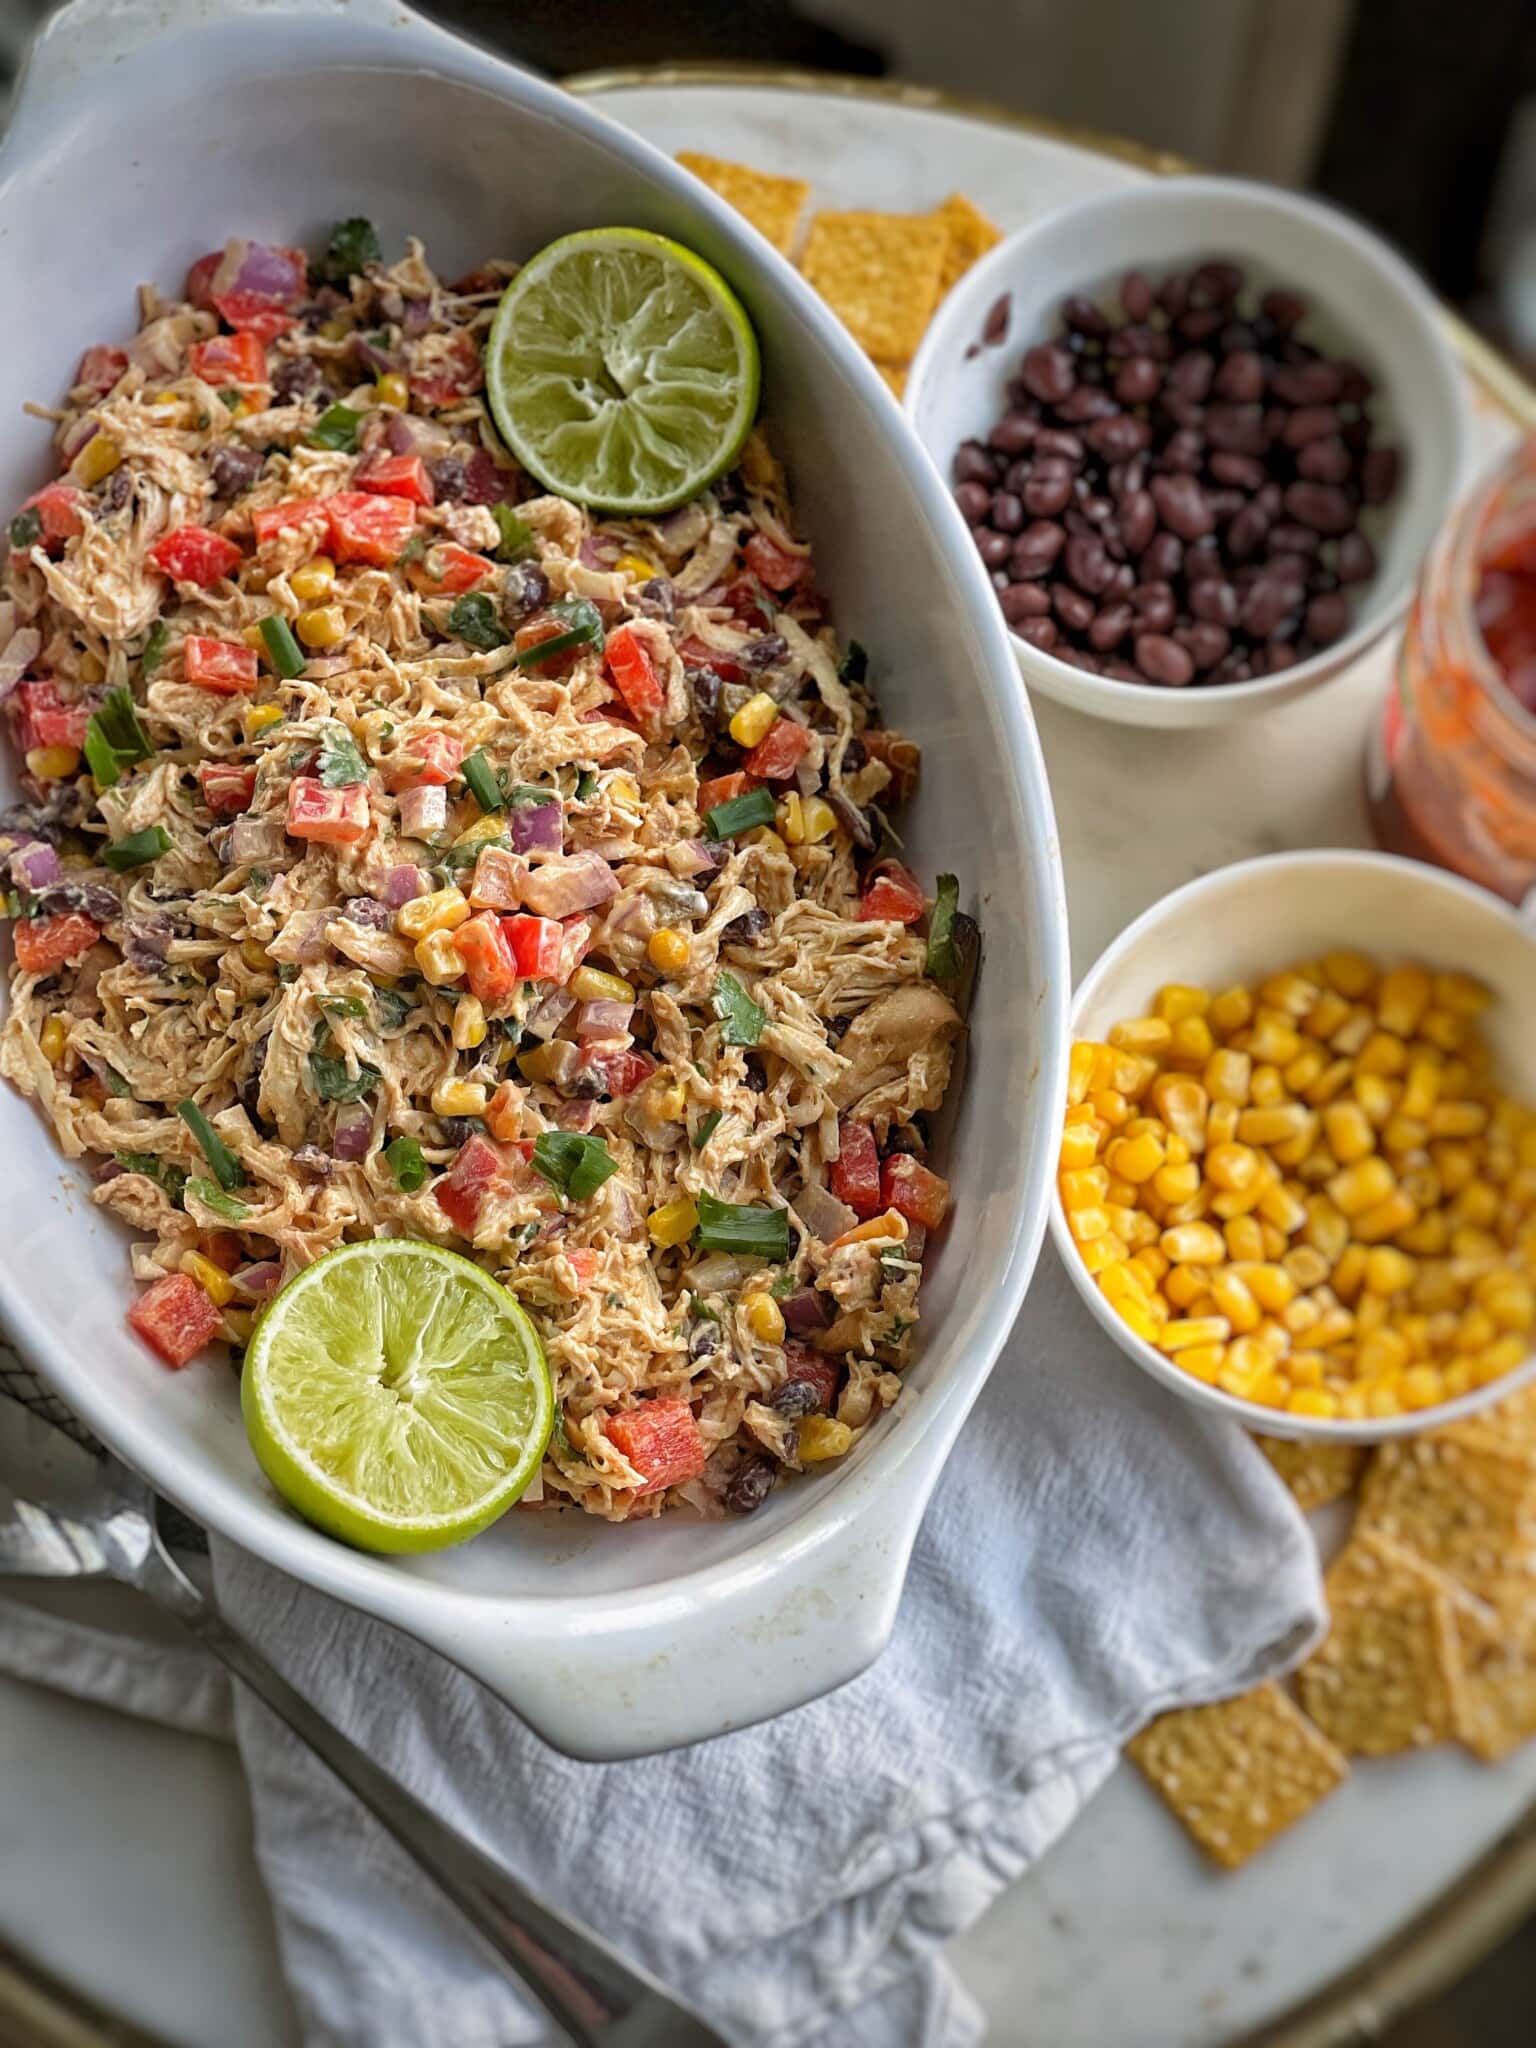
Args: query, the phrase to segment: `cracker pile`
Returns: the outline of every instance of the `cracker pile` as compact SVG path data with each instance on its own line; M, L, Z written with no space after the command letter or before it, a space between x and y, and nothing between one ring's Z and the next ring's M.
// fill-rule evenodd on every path
M1308 1512L1359 1491L1349 1538L1326 1574L1331 1633L1295 1676L1297 1702L1272 1684L1226 1702L1163 1715L1131 1742L1128 1752L1199 1846L1224 1868L1236 1868L1328 1795L1347 1776L1349 1756L1381 1757L1443 1741L1456 1741L1490 1764L1536 1734L1536 1386L1466 1421L1371 1451L1350 1446L1257 1441Z
M802 273L842 321L899 398L904 390L907 370L939 301L979 257L1001 239L1000 232L963 195L954 194L933 211L918 215L863 211L820 211L812 217L800 257ZM811 188L806 181L772 174L685 150L676 160L711 187L793 261Z

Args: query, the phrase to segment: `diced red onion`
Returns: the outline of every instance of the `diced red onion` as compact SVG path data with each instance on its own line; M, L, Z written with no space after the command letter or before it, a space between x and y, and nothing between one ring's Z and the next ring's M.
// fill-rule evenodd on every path
M526 906L538 915L561 919L611 900L618 892L618 882L608 863L598 853L587 851L533 869L521 887Z
M56 848L47 842L38 841L23 847L10 857L10 873L18 885L35 891L62 880L62 865Z
M608 999L594 999L582 1003L576 1022L577 1036L583 1039L622 1039L626 1046L630 1041L629 1026L634 1010L634 1004Z
M343 656L312 656L307 660L306 671L307 678L320 679L349 671L354 665L351 657Z
M830 1318L825 1297L812 1288L801 1288L783 1299L780 1304L786 1328L797 1335L805 1336L830 1326Z
M229 1276L233 1288L248 1300L265 1300L276 1292L281 1283L283 1269L280 1261L262 1261L238 1268Z
M919 1223L909 1223L907 1236L902 1248L904 1256L913 1260L920 1260L925 1252L927 1240L927 1227Z
M520 491L520 473L514 469L500 467L486 449L475 449L465 464L465 498L468 503L492 504L516 499Z
M235 290L258 293L285 307L299 301L306 289L306 260L302 251L266 245L235 236L228 243L212 279L211 297Z
M351 1162L359 1161L367 1156L373 1131L373 1113L361 1104L342 1105L338 1108L331 1150L335 1158Z
M701 840L690 840L675 843L667 848L667 862L673 872L681 876L691 877L714 872L720 857L717 851Z
M7 698L41 650L41 636L35 628L23 627L9 634L0 652L0 702Z
M282 818L242 817L235 820L230 830L226 851L228 864L232 866L261 862L284 850L285 839Z
M601 570L611 569L622 551L618 542L612 536L587 534L583 537L579 549L579 561L586 567Z
M341 914L349 921L378 930L387 930L393 921L389 906L383 900L370 896L361 896L346 899Z
M335 914L332 910L299 910L291 914L271 949L274 957L282 961L304 964L314 963L326 958L329 948L326 931Z
M576 1006L577 1000L562 988L555 988L545 997L525 1020L525 1029L542 1040L552 1039L566 1018Z
M563 844L563 809L557 800L551 803L520 807L510 814L510 838L513 851L520 854L545 853L560 854Z
M355 352L367 368L382 376L399 368L396 359L388 352L380 348L364 334L358 333L353 336Z
M628 896L610 915L607 921L608 931L615 933L642 933L648 936L656 927L654 904L647 893L638 892Z
M93 1164L90 1169L90 1177L95 1185L102 1185L121 1176L126 1170L117 1159L109 1158Z
M580 1133L590 1132L595 1124L598 1106L593 1098L576 1098L555 1103L550 1113L557 1126L564 1130Z
M381 888L382 900L393 909L398 909L427 892L428 884L420 868L412 864L399 864L387 870Z
M399 816L401 832L407 837L428 838L445 828L447 817L447 798L445 789L440 786L423 786L405 791L399 798Z
M851 1207L835 1198L826 1188L817 1183L808 1182L793 1199L791 1206L807 1230L823 1243L830 1243L855 1225L858 1219Z
M393 453L400 455L410 455L416 453L417 437L410 423L402 413L390 409L385 416L384 438Z
M99 426L93 417L87 416L73 423L60 442L60 450L64 464L68 465L97 434Z
M429 299L414 297L405 300L401 325L405 335L415 337L423 333L432 322L431 303Z

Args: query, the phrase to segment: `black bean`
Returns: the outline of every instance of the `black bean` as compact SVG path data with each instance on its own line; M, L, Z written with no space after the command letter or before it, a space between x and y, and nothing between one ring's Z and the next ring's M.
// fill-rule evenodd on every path
M761 672L774 666L785 658L788 652L787 641L778 633L767 633L752 638L739 650L738 659L750 670Z
M1000 603L1005 619L1016 625L1026 619L1045 615L1050 610L1050 597L1045 587L1040 582L1017 582L1010 584L1000 592Z
M318 363L307 355L288 358L281 362L273 374L272 387L274 400L279 403L294 403L316 398L325 390L325 379Z
M1296 609L1303 594L1296 584L1277 576L1264 575L1255 582L1244 598L1240 615L1240 623L1244 632L1253 638L1263 640L1275 634L1289 613Z
M997 533L988 528L976 528L972 534L983 562L990 568L1000 567L1009 560L1011 543L1007 535Z
M1185 552L1183 542L1172 532L1165 531L1156 533L1142 554L1139 564L1142 582L1150 583L1170 582L1182 570Z
M1094 421L1086 429L1084 437L1095 452L1105 461L1123 461L1146 449L1151 443L1151 427L1143 420L1124 413Z
M1080 384L1058 404L1057 411L1060 418L1076 425L1113 416L1119 409L1115 400L1105 390Z
M1091 300L1081 295L1073 295L1064 300L1061 307L1062 318L1067 327L1079 334L1094 338L1101 338L1109 332L1110 322L1102 309Z
M1337 365L1317 360L1309 360L1298 364L1278 364L1271 369L1268 379L1269 389L1276 398L1291 406L1307 406L1333 403L1341 396L1343 379Z
M1209 670L1227 654L1231 644L1231 635L1225 626L1215 622L1201 621L1192 625L1177 628L1174 636L1190 655L1197 670Z
M1137 272L1128 272L1121 281L1119 291L1120 305L1130 321L1144 321L1152 310L1154 303L1153 288L1145 277Z
M1215 359L1205 350L1190 350L1176 359L1167 372L1166 381L1169 388L1183 398L1196 403L1203 403L1210 393L1216 373Z
M543 605L548 599L550 586L547 575L538 564L525 561L509 566L502 583L501 608L504 617L510 620L520 619Z
M1340 435L1330 435L1309 441L1298 450L1296 460L1298 474L1306 480L1335 484L1346 482L1354 465L1348 448ZM1367 455L1364 462L1369 463L1371 457Z
M1170 687L1179 687L1190 683L1194 673L1194 664L1189 652L1175 640L1162 633L1144 632L1137 636L1134 645L1135 664L1150 681Z
M976 441L966 441L957 449L953 466L956 482L980 482L989 485L995 481L999 466L993 451Z
M1076 380L1076 366L1071 353L1059 345L1041 343L1026 352L1020 366L1020 379L1034 396L1047 403L1059 405L1073 390Z
M1151 541L1156 530L1157 518L1155 502L1148 491L1141 487L1127 492L1119 503L1118 512L1119 531L1126 548L1134 555L1140 555Z
M1050 593L1054 613L1061 623L1076 632L1085 632L1095 615L1095 607L1091 598L1066 583L1057 583L1051 586Z
M1003 293L990 307L983 325L981 340L985 346L996 346L1004 340L1008 329L1011 307L1011 293Z
M1242 404L1253 403L1263 398L1266 380L1263 359L1251 346L1236 350L1225 357L1215 381L1217 392L1222 399Z
M1105 605L1091 622L1088 629L1088 636L1093 649L1107 654L1120 644L1131 631L1134 623L1134 611L1129 603L1121 601Z
M1327 646L1341 637L1349 624L1348 601L1340 591L1334 591L1312 597L1307 606L1305 616L1305 636L1319 646Z
M1148 582L1133 586L1129 595L1139 629L1154 636L1168 631L1174 624L1177 614L1177 608L1171 586L1163 582Z
M1356 513L1344 491L1336 486L1302 480L1291 484L1284 492L1284 505L1287 512L1296 522L1326 535L1342 535L1355 525Z
M991 523L996 531L1010 535L1016 534L1024 528L1026 516L1023 504L1018 494L1008 491L999 491L993 495L991 506Z
M1034 447L1037 457L1060 457L1073 466L1080 463L1085 456L1085 444L1081 437L1062 428L1042 427L1036 437Z
M1203 309L1194 309L1181 315L1175 324L1180 335L1192 344L1198 344L1208 340L1219 332L1223 322L1221 313L1213 308Z
M1309 405L1298 407L1290 413L1285 425L1283 436L1285 444L1294 449L1299 449L1309 442L1336 436L1340 422L1336 410L1330 405Z
M1057 627L1051 618L1034 617L1022 619L1014 628L1017 635L1043 651L1051 651L1055 649L1058 636Z
M1271 289L1263 294L1260 303L1263 314L1280 330L1290 330L1306 317L1307 301L1293 293L1279 289Z
M1162 524L1183 540L1192 541L1211 531L1214 521L1201 487L1192 475L1154 476L1149 487Z
M1193 583L1189 595L1190 610L1197 621L1214 623L1230 628L1237 623L1239 612L1238 594L1234 585L1225 579L1213 578Z
M1161 465L1167 471L1196 476L1206 461L1206 448L1201 435L1194 428L1180 428L1166 442L1158 458Z
M763 1456L748 1456L740 1463L723 1490L722 1502L728 1512L737 1515L750 1514L762 1505L773 1488L778 1467L771 1458Z
M1035 421L1018 412L1006 413L991 429L988 438L993 450L1011 456L1019 455L1034 441L1037 430Z
M1359 365L1349 362L1334 365L1339 379L1338 398L1342 403L1359 405L1363 403L1374 393L1374 382Z
M1256 456L1264 453L1269 439L1261 406L1254 404L1224 403L1209 406L1206 416L1206 432L1214 449Z
M211 463L211 478L218 497L233 498L251 488L262 471L264 458L259 450L226 445L218 450ZM113 481L127 473L120 469L114 473Z
M1372 506L1381 504L1391 497L1397 486L1401 465L1400 453L1395 447L1383 446L1367 450L1361 461L1361 490L1365 503Z
M1102 594L1107 588L1113 574L1113 567L1101 542L1095 538L1075 536L1067 541L1064 553L1064 566L1071 583L1090 597Z
M1053 565L1067 540L1063 526L1048 520L1035 520L1014 540L1009 562L1016 577L1027 579L1043 575Z
M790 1377L775 1390L768 1403L775 1413L789 1419L798 1419L822 1409L823 1403L821 1391L816 1383L806 1379Z
M1356 531L1347 534L1340 540L1335 561L1336 572L1341 584L1354 584L1368 580L1375 573L1376 561L1373 547L1364 534Z
M1283 553L1307 557L1317 554L1321 544L1319 535L1311 529L1288 521L1283 521L1271 526L1267 538L1267 553L1272 557Z
M1055 459L1037 464L1035 473L1025 485L1021 494L1025 510L1033 519L1050 519L1063 512L1072 501L1073 487L1071 472L1064 460Z
M1132 406L1147 403L1155 397L1163 383L1163 373L1158 364L1148 357L1134 357L1124 363L1116 375L1113 386L1114 397L1125 405Z
M955 500L968 524L974 527L987 518L991 508L992 495L985 485L977 481L968 480L957 485L954 492Z

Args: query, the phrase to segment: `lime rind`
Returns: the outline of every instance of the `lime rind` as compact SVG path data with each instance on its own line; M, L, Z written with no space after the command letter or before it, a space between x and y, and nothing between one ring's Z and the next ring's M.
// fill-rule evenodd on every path
M295 1277L262 1315L248 1351L242 1379L242 1405L250 1441L261 1467L289 1504L315 1524L359 1547L388 1552L420 1552L462 1541L489 1525L519 1497L539 1468L554 1422L554 1393L538 1332L510 1294L473 1262L438 1246L409 1240L370 1240L334 1251Z
M735 461L756 417L761 363L751 322L725 280L696 254L658 235L636 229L600 229L565 236L533 257L506 288L486 349L488 396L497 425L515 458L547 489L577 502L627 516L660 513L688 501Z

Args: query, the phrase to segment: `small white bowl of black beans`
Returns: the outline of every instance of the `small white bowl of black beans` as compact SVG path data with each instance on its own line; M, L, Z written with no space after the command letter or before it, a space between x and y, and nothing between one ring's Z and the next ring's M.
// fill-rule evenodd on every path
M1199 727L1271 707L1335 677L1403 616L1426 548L1459 490L1468 438L1463 382L1432 294L1383 242L1336 210L1276 189L1225 179L1171 177L1066 208L1003 241L959 281L932 323L911 371L905 403L912 425L952 488L991 575L1028 684L1088 714L1144 726Z

